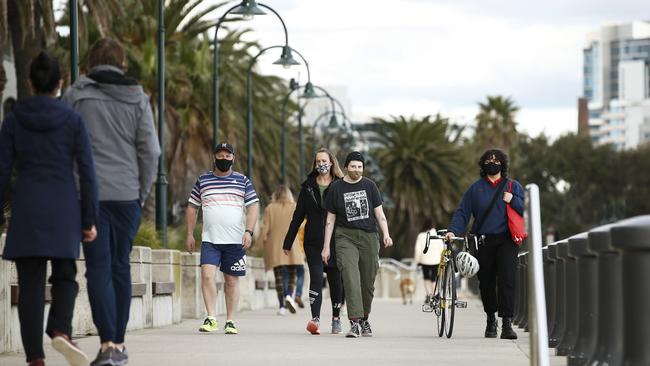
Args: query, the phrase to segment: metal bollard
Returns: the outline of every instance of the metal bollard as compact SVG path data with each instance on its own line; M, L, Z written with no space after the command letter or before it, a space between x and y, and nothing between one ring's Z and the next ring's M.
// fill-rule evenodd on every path
M525 276L524 268L525 268L524 258L525 252L523 252L518 254L518 263L517 278L516 282L517 286L516 291L516 307L515 309L516 313L513 318L513 324L517 325L521 323L527 302L525 295L525 289L527 282Z
M553 338L557 339L556 353L557 355L557 347L559 347L564 337L564 333L566 333L567 321L568 298L567 295L567 270L569 258L569 240L562 240L557 245L557 256L560 263L557 269L557 290L555 298L557 298L555 316L558 318L556 326L553 330Z
M611 229L612 245L621 251L623 270L622 274L623 294L623 356L622 365L650 365L650 310L650 288L647 283L650 276L650 215L636 217L614 225Z
M599 287L598 298L598 305L599 313L597 325L597 340L595 349L588 362L588 366L605 366L622 364L623 342L623 320L622 259L620 254L612 245L610 229L614 225L605 225L591 230L588 234L590 249L598 254L598 267L597 282Z
M553 244L549 244L548 246L543 248L544 266L544 278L546 299L547 319L547 334L550 335L552 331L552 327L554 322L555 306L555 259L551 255L551 248L556 246ZM550 343L549 341L549 347L553 347Z
M521 263L521 252L517 259L517 269L515 275L515 290L514 309L512 321L514 325L518 324L518 319L521 313L521 308L526 303L522 301L521 297L522 287L523 285L521 279L522 266Z
M522 264L522 269L520 279L522 282L522 289L521 293L522 305L520 314L517 325L520 328L524 328L527 322L527 301L528 293L527 295L528 290L527 285L527 259L528 253L526 252L521 255L520 260L521 266Z
M591 250L589 246L589 240L587 232L569 239L569 247L570 253L576 256L578 289L577 290L577 310L577 324L578 324L575 344L573 349L568 356L567 364L571 366L586 365L595 349L597 337L598 289L597 277L598 271L596 253Z
M565 312L565 321L566 327L562 339L556 349L556 355L563 356L568 356L575 346L577 337L578 321L578 292L579 284L577 268L577 263L575 254L572 250L572 241L576 237L569 237L567 246L568 254L566 261L565 278L566 286L565 291L566 295Z
M561 268L562 288L564 285L564 266L563 261L560 261L558 257L558 241L548 246L548 253L553 262L552 272L550 271L549 276L553 278L551 283L552 291L547 294L553 297L553 302L552 306L549 310L549 313L552 313L552 323L549 327L549 347L553 348L556 347L559 342L558 336L555 334L557 329L559 329L559 318L558 307L562 304L563 298L559 296L560 276L560 270Z
M563 273L562 278L558 278L558 285L562 280L561 289L558 293L558 303L562 305L558 307L558 312L560 319L557 336L558 336L558 344L556 347L556 355L565 356L568 352L566 345L569 341L567 334L571 317L576 315L571 310L571 305L575 303L575 300L571 300L572 294L574 290L574 284L570 284L575 278L575 259L572 264L569 254L568 240L564 240L558 244L558 256L563 263Z

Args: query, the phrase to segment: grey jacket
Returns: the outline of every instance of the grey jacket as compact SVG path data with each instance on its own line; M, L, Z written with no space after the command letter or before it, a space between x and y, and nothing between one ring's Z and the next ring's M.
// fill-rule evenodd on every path
M149 194L157 172L157 160L160 154L160 148L156 134L152 112L148 97L140 85L124 85L100 83L84 75L65 92L63 100L69 103L84 119L91 142L95 161L100 201L126 201L139 199L142 203ZM107 65L101 65L94 68L90 72L103 71L112 71L124 75L120 69Z

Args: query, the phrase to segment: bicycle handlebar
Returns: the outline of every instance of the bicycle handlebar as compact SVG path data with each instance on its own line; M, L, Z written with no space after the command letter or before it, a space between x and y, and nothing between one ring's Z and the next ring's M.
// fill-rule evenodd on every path
M466 238L462 237L457 237L455 236L448 239L446 238L445 234L449 232L449 231L445 229L442 229L437 231L436 235L431 235L431 234L428 230L427 233L425 247L423 251L425 255L428 251L430 244L430 240L435 239L441 239L446 243L448 244L452 242L461 242L465 243ZM438 235L441 234L443 235Z

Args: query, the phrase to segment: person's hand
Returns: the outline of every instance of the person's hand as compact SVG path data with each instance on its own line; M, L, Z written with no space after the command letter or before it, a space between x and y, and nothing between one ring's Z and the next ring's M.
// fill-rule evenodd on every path
M185 242L186 248L186 249L190 254L194 252L195 248L195 239L193 235L188 235L186 239L186 244Z
M95 240L97 235L96 227L94 224L90 229L84 230L82 230L83 240L83 242L87 243Z
M509 203L510 203L513 197L513 194L509 192L504 192L503 199L504 202Z
M244 234L242 241L243 248L244 250L248 250L251 247L252 243L252 237L251 235L247 230Z
M283 253L287 256L289 256L290 252L290 250L283 249Z
M455 238L455 234L452 232L447 232L445 236L445 241L449 242L454 236Z
M330 256L330 250L328 247L324 247L321 253L321 256L324 263L328 263Z
M383 241L385 248L391 247L393 244L392 238L388 236L386 237L384 237Z

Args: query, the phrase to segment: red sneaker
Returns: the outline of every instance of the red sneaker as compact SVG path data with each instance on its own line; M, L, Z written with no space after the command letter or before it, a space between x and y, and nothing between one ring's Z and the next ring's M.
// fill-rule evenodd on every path
M35 359L30 362L29 365L30 366L45 366L44 359L40 358L39 359Z
M319 323L320 323L318 318L311 319L308 323L306 328L308 332L309 332L313 335L320 335Z
M52 347L64 356L69 365L74 366L89 366L89 360L87 356L67 335L60 332L54 331L52 334Z

